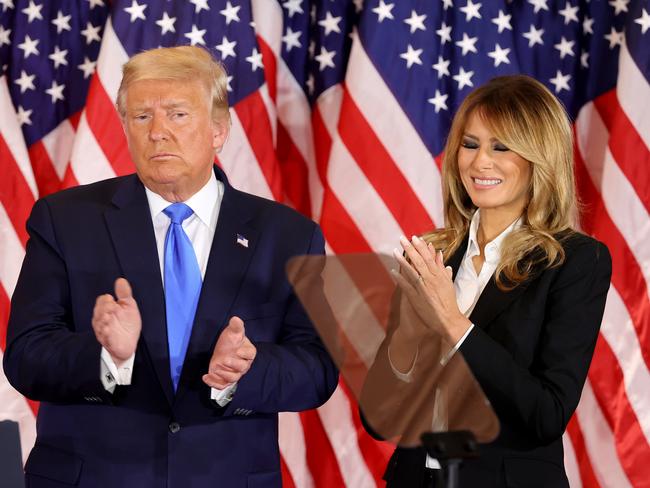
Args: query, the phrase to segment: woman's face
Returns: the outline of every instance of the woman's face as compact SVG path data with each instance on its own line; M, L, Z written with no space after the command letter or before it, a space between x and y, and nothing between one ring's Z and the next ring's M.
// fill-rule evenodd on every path
M475 111L470 116L464 132L458 154L458 166L461 179L474 205L481 209L482 215L486 212L493 214L499 214L500 218L515 219L522 214L527 202L529 184L531 177L531 164L519 155L511 151L498 140Z

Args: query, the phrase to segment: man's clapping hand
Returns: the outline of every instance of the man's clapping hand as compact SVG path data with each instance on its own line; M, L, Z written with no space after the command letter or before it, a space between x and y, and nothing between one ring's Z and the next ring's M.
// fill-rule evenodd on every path
M114 284L115 298L110 294L105 294L97 297L93 312L92 325L96 338L109 353L118 366L129 358L135 353L142 326L141 316L136 302L132 294L132 290L128 280L119 277Z
M221 333L216 344L209 364L208 373L202 376L203 380L208 386L221 390L239 381L242 376L249 370L256 355L256 348L245 335L244 321L237 317L232 317L227 325Z

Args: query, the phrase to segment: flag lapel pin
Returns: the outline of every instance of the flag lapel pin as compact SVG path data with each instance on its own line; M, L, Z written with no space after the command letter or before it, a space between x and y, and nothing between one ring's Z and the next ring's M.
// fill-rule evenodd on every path
M249 244L249 240L240 234L237 234L236 239L237 244L238 244L246 248L248 248Z

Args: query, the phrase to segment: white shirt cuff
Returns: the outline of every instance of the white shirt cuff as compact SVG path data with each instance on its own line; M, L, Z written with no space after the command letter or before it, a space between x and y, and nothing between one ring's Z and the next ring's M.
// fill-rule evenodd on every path
M130 385L132 376L135 353L129 358L118 368L110 354L105 348L102 348L100 359L100 378L104 387L108 392L113 393L116 385Z
M405 373L400 372L394 365L391 359L390 354L390 343L387 349L387 353L390 366L392 370L396 377L402 381L409 383L412 381L412 377L415 367L419 353L419 345L416 349L415 357L412 362L411 366L407 372Z
M450 351L446 355L441 358L440 362L441 366L445 366L457 351L473 329L474 327L473 322L464 334Z
M218 405L222 407L226 406L232 399L235 392L237 388L237 383L234 383L223 389L211 388L211 399L217 402Z

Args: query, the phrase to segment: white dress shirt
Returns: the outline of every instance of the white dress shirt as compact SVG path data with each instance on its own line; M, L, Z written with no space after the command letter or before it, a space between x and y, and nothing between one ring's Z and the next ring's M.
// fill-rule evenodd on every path
M194 213L184 220L182 224L183 229L192 243L202 278L204 279L210 251L215 231L224 190L224 184L217 180L213 171L211 177L207 183L184 203L190 207ZM163 211L167 207L174 202L167 201L157 194L145 187L146 194L153 224L162 281L164 286L164 249L166 236L171 220ZM132 373L135 353L118 368L106 349L102 348L101 357L101 378L105 389L112 393L117 385L130 385ZM234 392L235 384L223 390L212 389L211 398L223 406L230 400L229 395Z

